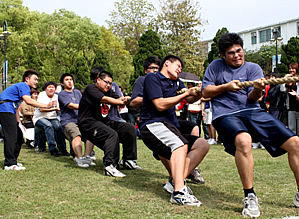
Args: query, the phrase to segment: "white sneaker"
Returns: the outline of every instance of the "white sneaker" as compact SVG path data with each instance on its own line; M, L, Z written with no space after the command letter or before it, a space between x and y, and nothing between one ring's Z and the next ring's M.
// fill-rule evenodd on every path
M127 169L132 170L142 170L142 169L141 167L137 165L136 161L132 160L128 160L124 161L123 158L120 162L120 166L121 165Z
M6 166L5 165L4 170L25 170L26 168L22 166L14 165L10 165L12 166Z
M260 212L259 208L258 199L253 193L249 193L247 198L246 196L242 201L244 205L244 207L242 213L243 216L258 217L260 216Z
M111 165L105 167L104 170L104 175L106 175L114 177L125 177L126 175L122 173L118 170L116 168L113 164L109 164Z
M252 149L258 149L260 145L259 141L258 143L252 143Z
M198 207L202 204L195 196L188 193L186 186L185 186L181 189L180 188L178 195L177 193L175 196L173 192L171 196L170 202L174 204L185 205L194 206L198 206Z
M23 167L23 164L21 163L17 163L17 166L22 167Z
M87 161L82 158L83 157L79 158L75 157L74 160L75 161L77 166L80 167L86 168L89 167L89 164L86 162Z
M169 176L169 178L168 182L164 185L163 189L167 192L171 194L174 192L174 185L173 180L171 176ZM184 184L187 189L187 192L191 195L193 195L193 192L190 187L186 185L186 181L184 179Z
M294 203L295 207L299 207L299 192L297 191L295 196L293 200L293 205Z
M83 159L91 166L96 166L96 163L94 163L90 156L83 157Z

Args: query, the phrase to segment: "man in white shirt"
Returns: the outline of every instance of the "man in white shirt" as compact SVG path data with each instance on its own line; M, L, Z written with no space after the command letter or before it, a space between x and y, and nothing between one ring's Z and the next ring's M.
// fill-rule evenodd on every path
M66 146L61 124L57 116L57 111L59 111L58 95L55 93L57 85L54 81L50 81L45 83L42 87L44 91L40 93L37 101L43 103L48 103L54 100L57 104L52 108L47 109L41 108L35 108L34 116L33 121L35 125L35 139L37 143L39 152L45 150L45 143L43 139L47 141L50 153L52 156L56 156L61 155L70 156L66 149ZM58 147L59 151L57 150L56 145L56 141Z

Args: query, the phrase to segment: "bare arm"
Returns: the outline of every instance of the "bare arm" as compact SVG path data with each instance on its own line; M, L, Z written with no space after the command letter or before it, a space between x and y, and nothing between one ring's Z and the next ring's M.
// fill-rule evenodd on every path
M71 103L67 104L66 106L71 109L78 110L79 108L79 104Z
M208 98L212 98L221 94L228 91L237 92L237 91L242 89L242 87L240 87L236 84L241 81L237 80L233 80L228 83L220 85L209 85L202 90L202 93L203 97Z
M127 98L122 98L116 99L108 96L104 96L101 100L101 103L105 103L113 105L124 105L128 102Z
M137 97L133 99L130 103L131 106L134 107L138 107L142 105L143 101L143 97Z
M27 95L23 95L22 97L23 99L26 103L35 107L44 108L51 108L55 103L55 101L52 101L48 104L44 104L37 101L33 99L29 96Z
M259 79L258 79L254 81L254 89L249 93L248 97L248 101L252 102L256 102L262 95L262 92L265 87L264 81L266 80L263 78Z

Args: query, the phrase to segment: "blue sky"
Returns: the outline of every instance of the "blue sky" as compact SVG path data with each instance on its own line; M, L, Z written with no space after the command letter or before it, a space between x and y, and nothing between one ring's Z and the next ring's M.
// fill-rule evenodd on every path
M203 19L208 20L208 24L202 27L201 30L204 31L201 36L202 40L212 39L215 35L218 29L225 27L231 32L238 32L249 29L272 24L292 19L299 18L299 0L238 0L198 0L201 6L200 12ZM33 0L23 0L23 5L27 6L30 11L34 11L45 12L49 14L64 7L67 10L72 11L83 17L89 17L93 22L107 27L107 23L104 21L109 19L109 14L114 8L114 0L53 0L49 1ZM149 0L147 1L152 2L157 8L159 0Z

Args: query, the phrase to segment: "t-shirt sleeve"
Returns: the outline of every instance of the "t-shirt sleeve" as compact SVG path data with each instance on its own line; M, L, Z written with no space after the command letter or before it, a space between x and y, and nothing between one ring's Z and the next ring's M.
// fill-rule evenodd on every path
M144 89L147 93L149 101L150 100L157 98L163 97L163 93L161 84L160 79L153 73L151 73L147 75L144 82Z
M68 93L61 91L63 92L60 92L58 96L59 104L65 106L66 106L70 103L72 102L71 96L67 94Z
M208 86L211 85L215 85L216 78L215 75L215 69L214 71L213 63L211 63L206 70L205 74L203 79L202 88L203 89Z
M135 81L134 86L132 92L132 94L131 101L137 97L143 97L144 80L144 78L140 77Z

